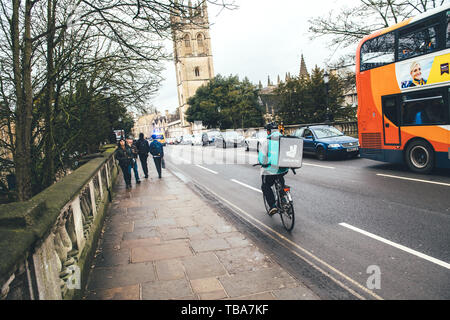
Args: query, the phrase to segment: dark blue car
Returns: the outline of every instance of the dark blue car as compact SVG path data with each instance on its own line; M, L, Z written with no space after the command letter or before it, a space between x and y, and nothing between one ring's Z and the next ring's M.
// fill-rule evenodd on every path
M304 127L297 129L294 135L303 138L304 142L303 152L306 154L314 154L320 160L324 160L333 157L356 157L359 152L359 143L358 139L346 135L334 127L326 125L316 125L312 126Z

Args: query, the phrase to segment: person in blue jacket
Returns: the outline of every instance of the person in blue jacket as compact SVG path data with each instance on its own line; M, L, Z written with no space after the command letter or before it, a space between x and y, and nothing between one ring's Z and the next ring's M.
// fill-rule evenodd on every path
M161 179L162 178L161 167L164 155L163 145L156 139L157 137L156 135L152 135L153 140L150 145L150 153L152 154L154 161L158 174L159 179Z

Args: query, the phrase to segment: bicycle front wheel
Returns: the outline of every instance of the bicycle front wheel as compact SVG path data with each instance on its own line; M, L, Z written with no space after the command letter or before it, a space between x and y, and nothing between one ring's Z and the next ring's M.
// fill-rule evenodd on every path
M285 203L282 206L282 210L280 210L280 214L282 222L284 227L287 231L291 231L294 227L295 219L294 209L292 201L289 201L287 196L284 196Z

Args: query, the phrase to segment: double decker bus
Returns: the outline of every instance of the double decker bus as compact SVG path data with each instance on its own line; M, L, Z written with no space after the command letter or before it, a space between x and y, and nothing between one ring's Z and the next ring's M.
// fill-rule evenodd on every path
M449 69L450 59L450 3L390 27L376 32L364 38L359 44L356 55L356 75L358 99L358 108L357 112L361 157L392 163L405 163L413 171L419 173L430 173L434 167L450 168L450 122L449 115L450 73Z

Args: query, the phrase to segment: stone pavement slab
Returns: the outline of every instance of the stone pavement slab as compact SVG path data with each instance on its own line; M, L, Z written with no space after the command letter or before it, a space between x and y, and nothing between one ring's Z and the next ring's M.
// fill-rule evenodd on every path
M140 285L135 285L133 286L121 287L109 289L103 289L93 292L91 292L88 298L90 300L140 300Z
M152 261L163 260L168 259L179 258L192 255L192 252L189 247L188 243L172 243L168 244L160 244L147 247L137 247L131 249L131 262L135 263L147 261Z
M142 179L142 184L134 185L131 190L126 190L123 177L119 176L113 191L115 195L107 214L101 238L89 278L85 299L130 300L158 300L162 299L193 300L243 299L248 300L297 299L317 299L316 295L285 271L273 260L180 180L169 172L163 169L163 179L158 179L153 163L149 161L149 179Z
M143 282L153 281L157 280L155 271L152 263L139 263L135 264L130 264L123 266L100 268L95 268L92 274L91 281L89 284L89 289L108 289L116 287L123 287L142 283Z

